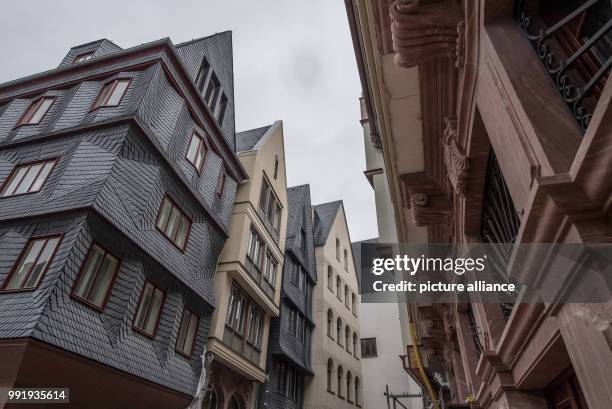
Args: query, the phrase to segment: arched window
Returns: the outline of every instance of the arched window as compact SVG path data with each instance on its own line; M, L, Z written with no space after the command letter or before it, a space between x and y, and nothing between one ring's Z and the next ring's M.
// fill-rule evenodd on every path
M340 275L336 276L336 294L338 299L341 299L341 280L339 276Z
M358 357L357 350L357 338L358 340L357 334L355 331L353 334L352 344L353 342L353 355L356 357Z
M360 381L358 377L356 375L355 380L354 386L355 390L355 403L356 405L360 405L360 397L359 399L360 393Z
M345 331L345 346L346 350L350 352L349 350L350 342L350 327L347 325L346 324Z
M338 238L336 238L336 257L339 262L340 260L340 242Z
M328 266L327 281L328 285L328 289L333 292L333 271L331 267L332 266Z
M352 313L355 315L357 315L356 304L356 297L355 293L352 293L351 296L351 303Z
M340 397L344 396L342 395L343 375L343 369L341 365L338 366L337 377L337 393L339 397Z
M333 365L333 361L330 357L327 362L327 390L330 392L332 392L332 383Z
M347 285L345 285L344 288L344 302L346 307L348 308L349 304L349 290Z
M336 338L338 345L342 345L342 339L341 335L342 329L342 321L340 317L338 317L337 320L337 329L336 327L337 333L337 338Z
M219 403L219 399L216 391L214 388L210 388L205 394L203 398L202 405L201 409L217 409L220 407Z
M333 339L333 332L332 328L333 317L333 313L331 309L328 309L327 316L327 335Z
M228 407L228 409L242 409L242 406L239 399L234 395L230 400Z
M344 250L344 267L347 271L348 269L348 252L345 248Z
M350 371L348 371L347 374L346 382L347 386L346 391L347 396L346 397L348 402L351 402L352 386L352 375Z

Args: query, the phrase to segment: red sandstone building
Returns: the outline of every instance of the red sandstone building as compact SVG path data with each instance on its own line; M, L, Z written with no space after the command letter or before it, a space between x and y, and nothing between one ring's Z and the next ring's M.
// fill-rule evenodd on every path
M528 274L536 269L528 265L521 271L513 271L513 256L519 243L608 243L612 238L610 201L612 184L612 81L608 80L611 62L610 1L548 0L525 1L497 0L432 1L404 0L345 0L363 89L363 115L374 146L383 152L384 167L366 172L371 181L382 175L386 183L377 187L388 194L388 212L394 217L398 240L407 243L494 243L499 251L498 265L509 274ZM427 308L409 303L403 331L407 337L406 370L421 384L432 408L608 409L612 407L612 304L597 305L517 303L513 305L484 304L473 298L469 304L440 304ZM440 383L433 373L443 373L449 384Z

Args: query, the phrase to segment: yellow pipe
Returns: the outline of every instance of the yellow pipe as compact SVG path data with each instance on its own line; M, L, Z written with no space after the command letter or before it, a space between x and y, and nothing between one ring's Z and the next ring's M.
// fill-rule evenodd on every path
M434 409L440 409L438 397L431 384L423 366L422 363L418 347L414 325L411 317L409 324L410 335L415 356L419 372L427 390L430 400L435 404Z

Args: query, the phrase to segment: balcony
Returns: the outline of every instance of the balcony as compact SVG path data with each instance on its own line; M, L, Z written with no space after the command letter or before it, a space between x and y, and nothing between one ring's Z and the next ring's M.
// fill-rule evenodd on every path
M605 0L517 0L515 4L515 17L522 31L531 44L551 79L553 85L567 105L570 112L582 132L586 131L602 91L612 65L612 8L610 2Z

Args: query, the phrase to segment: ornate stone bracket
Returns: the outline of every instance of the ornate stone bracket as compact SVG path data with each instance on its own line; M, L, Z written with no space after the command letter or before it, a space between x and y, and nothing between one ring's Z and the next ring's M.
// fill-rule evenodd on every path
M448 197L441 190L437 185L434 180L423 172L405 174L400 176L403 190L405 207L411 209L414 222L417 226L427 226L439 224L446 224L450 223L451 217L451 204Z
M395 58L395 63L400 66L408 68L432 60L440 58L455 58L458 35L457 23L462 19L461 11L455 4L446 1L424 0L396 0L390 5L391 27L393 48L396 53Z
M465 196L468 182L469 160L462 149L459 145L457 139L457 120L454 116L445 118L444 143L444 158L449 179L456 193L463 197Z

